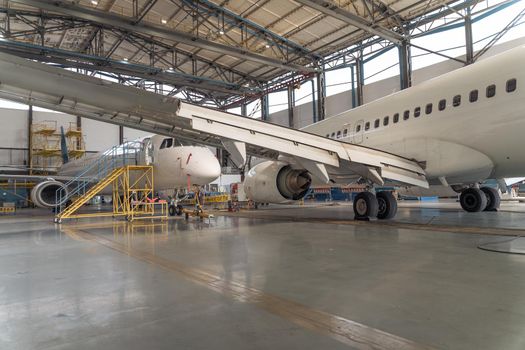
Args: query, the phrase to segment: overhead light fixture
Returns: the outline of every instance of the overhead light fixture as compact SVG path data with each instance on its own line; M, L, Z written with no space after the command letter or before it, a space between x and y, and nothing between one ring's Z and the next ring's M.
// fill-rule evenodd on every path
M161 21L162 24L167 24L168 20L167 22L167 19L162 18Z
M95 6L99 5L98 4L98 1L94 0L91 0L91 4Z
M265 44L266 49L267 48L270 48L270 45L269 44Z
M126 62L128 62L128 58L124 58L122 59Z
M219 29L219 34L222 35L226 34L225 33L222 29L220 31Z

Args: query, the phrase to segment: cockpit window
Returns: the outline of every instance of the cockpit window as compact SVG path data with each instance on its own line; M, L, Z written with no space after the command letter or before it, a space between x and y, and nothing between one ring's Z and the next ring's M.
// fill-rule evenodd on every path
M160 149L169 148L171 148L173 145L173 138L167 138L163 140L161 144Z

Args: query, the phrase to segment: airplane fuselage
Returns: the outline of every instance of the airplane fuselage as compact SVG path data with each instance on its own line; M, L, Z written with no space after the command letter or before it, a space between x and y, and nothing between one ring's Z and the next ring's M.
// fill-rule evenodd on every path
M525 71L522 66L525 61L525 45L430 80L415 87L404 90L306 127L302 130L349 142L367 146L417 160L423 164L430 184L470 184L490 178L516 177L525 175L525 159L522 155L525 138ZM329 174L344 174L344 169L330 168Z
M165 137L160 135L155 135L135 142L139 147L135 156L128 154L126 164L150 164L154 166L154 184L156 190L169 190L186 187L188 184L193 185L204 185L211 182L220 176L220 165L216 157L207 147L199 146L184 146L175 144L174 139L169 137ZM84 169L95 162L103 156L104 152L100 152L81 159L75 160L65 164L58 171L58 175L73 176L77 175ZM111 192L109 186L103 193ZM116 164L122 164L122 162L116 162Z

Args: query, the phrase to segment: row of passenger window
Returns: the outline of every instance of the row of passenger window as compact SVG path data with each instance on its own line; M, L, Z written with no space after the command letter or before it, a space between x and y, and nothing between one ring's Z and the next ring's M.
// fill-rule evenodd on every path
M515 91L517 87L517 82L515 78L507 80L506 85L506 92L509 93ZM348 136L348 129L344 129L341 133L341 131L334 132L325 136L328 138L337 138L337 139ZM486 87L485 96L490 99L496 95L496 84L492 84ZM473 103L477 101L479 97L479 91L476 89L469 92L469 102ZM457 107L461 105L462 95L455 95L452 99L452 106ZM438 110L442 111L446 109L447 103L446 99L441 99L438 103ZM425 107L425 114L427 115L432 113L433 109L433 103L428 103ZM414 107L414 118L417 118L421 116L421 107ZM400 119L400 113L395 113L392 118L393 123L398 123ZM408 120L410 117L410 110L405 110L403 113L403 120ZM390 121L390 116L383 117L383 126L389 125ZM381 122L380 117L374 121L374 128L380 127ZM366 122L364 125L364 131L369 130L371 126L371 122ZM359 124L356 128L356 133L360 132L363 127Z

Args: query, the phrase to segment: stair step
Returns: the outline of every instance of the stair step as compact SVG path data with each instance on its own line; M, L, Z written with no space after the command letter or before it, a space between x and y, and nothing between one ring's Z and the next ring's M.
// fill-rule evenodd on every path
M114 170L108 174L86 192L82 196L78 198L60 213L56 216L61 219L66 218L80 208L84 204L92 198L103 189L109 185L121 175L125 171L125 167L114 169Z

